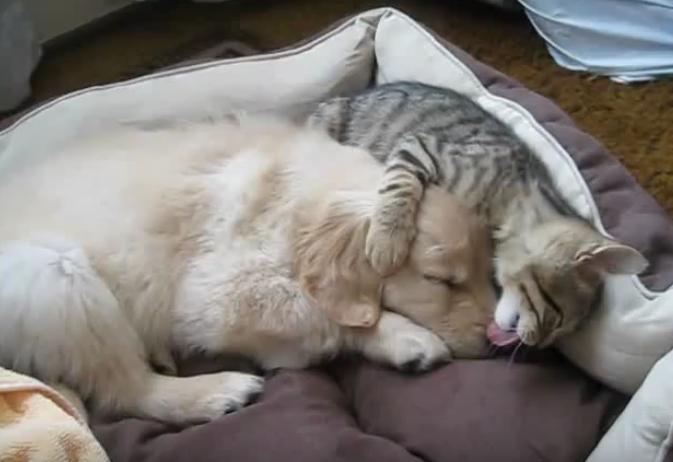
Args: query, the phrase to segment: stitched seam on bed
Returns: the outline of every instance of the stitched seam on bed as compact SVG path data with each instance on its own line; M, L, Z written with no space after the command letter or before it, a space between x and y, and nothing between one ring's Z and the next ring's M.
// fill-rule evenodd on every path
M0 131L0 137L4 136L24 122L53 106L63 101L91 92L97 92L115 88L119 88L150 80L184 74L225 65L272 60L300 54L317 46L330 38L355 24L362 15L361 14L352 17L336 28L324 34L318 36L313 40L299 46L271 52L260 55L255 55L209 61L205 63L200 63L163 71L120 82L102 85L98 85L79 90L54 99L36 108L15 121L8 127ZM391 8L372 9L370 14L374 14L377 10L381 10L381 19Z
M673 422L670 422L666 438L662 442L662 443L657 452L654 462L663 462L668 454L672 451L673 447Z

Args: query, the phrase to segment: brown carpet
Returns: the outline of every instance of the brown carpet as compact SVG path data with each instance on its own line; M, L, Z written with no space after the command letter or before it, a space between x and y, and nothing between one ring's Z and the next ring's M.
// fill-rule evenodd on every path
M224 3L198 4L176 2L159 2L146 7L132 17L99 30L79 42L48 51L34 77L34 102L88 86L129 78L184 59L224 40L237 40L263 51L283 47L316 33L341 17L379 6L392 6L401 9L481 60L517 79L530 88L554 100L575 119L580 126L598 139L619 158L644 186L673 214L673 80L630 86L626 86L564 70L554 64L541 41L523 16L504 14L487 7L477 6L468 0L423 1L419 0L360 1L270 0L235 0Z

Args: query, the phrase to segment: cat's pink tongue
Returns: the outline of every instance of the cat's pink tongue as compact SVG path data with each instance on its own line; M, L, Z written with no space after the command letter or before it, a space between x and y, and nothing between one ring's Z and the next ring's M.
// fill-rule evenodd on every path
M491 343L497 346L507 346L517 342L520 340L518 334L514 331L505 331L498 327L496 323L492 321L489 325L487 329L487 337Z

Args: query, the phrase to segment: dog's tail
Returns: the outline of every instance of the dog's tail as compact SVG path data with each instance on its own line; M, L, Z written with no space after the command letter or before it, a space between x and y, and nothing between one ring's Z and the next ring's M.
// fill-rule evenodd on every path
M37 240L12 242L0 247L0 364L47 382L63 382L74 388L85 398L93 398L97 405L110 409L125 407L120 398L134 393L133 387L140 387L148 368L144 348L136 332L122 312L114 295L92 266L83 248L66 240L58 239L41 239Z

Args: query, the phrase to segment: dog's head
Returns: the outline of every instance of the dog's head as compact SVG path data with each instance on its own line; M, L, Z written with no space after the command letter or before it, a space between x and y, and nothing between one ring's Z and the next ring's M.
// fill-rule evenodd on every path
M409 258L402 268L384 281L383 304L386 308L403 315L436 333L451 349L455 357L467 358L484 356L487 351L486 329L493 315L496 301L496 296L492 280L492 256L490 238L487 227L473 212L462 206L447 193L438 188L432 187L427 189L419 211L417 224L418 234L412 246Z
M370 327L377 322L382 308L394 311L433 331L445 341L456 357L473 357L485 355L487 345L486 328L493 315L495 295L491 279L491 256L490 241L486 226L469 210L461 206L447 193L431 186L426 192L420 207L417 223L418 233L406 262L395 274L382 279L369 263L364 252L372 205L371 201L354 204L352 199L328 203L312 224L301 233L297 249L296 269L305 292L339 324L354 327Z

